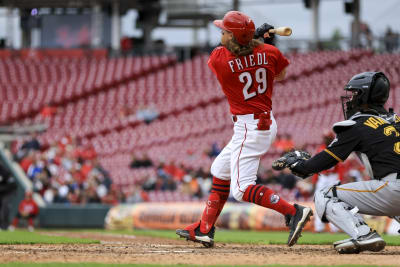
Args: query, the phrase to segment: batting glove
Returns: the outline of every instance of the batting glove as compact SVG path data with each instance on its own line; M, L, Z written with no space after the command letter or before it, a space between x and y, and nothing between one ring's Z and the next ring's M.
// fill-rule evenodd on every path
M274 29L274 26L271 25L267 23L265 23L256 29L254 37L256 39L263 38L264 42L264 43L272 45L274 45L275 34L273 33L269 33L269 36L271 37L265 38L264 39L264 35L267 31L268 33L270 29Z

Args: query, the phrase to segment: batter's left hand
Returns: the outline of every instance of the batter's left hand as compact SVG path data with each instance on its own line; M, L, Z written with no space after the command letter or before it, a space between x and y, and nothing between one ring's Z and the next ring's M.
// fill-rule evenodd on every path
M271 25L267 23L265 23L256 29L254 37L256 39L263 37L264 43L273 45L274 41L275 34L269 32L270 29L274 29L274 26Z

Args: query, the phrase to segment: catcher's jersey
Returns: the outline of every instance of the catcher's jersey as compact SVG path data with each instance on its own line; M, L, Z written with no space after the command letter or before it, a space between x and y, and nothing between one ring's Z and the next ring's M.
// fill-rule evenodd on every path
M343 161L349 156L352 151L358 152L362 159L365 165L369 164L372 172L372 178L378 179L382 178L391 173L400 173L400 127L395 127L395 123L400 123L400 118L396 115L394 115L395 122L391 123L387 120L377 116L364 114L359 117L353 118L354 124L346 127L341 127L335 130L337 133L336 139L331 143L325 151L339 161Z
M272 110L272 103L271 99L272 95L274 77L279 74L283 69L289 65L289 62L276 47L266 44L261 44L255 48L251 55L235 57L228 49L223 46L218 47L212 52L208 61L209 66L216 76L230 105L231 114L238 115L267 112Z

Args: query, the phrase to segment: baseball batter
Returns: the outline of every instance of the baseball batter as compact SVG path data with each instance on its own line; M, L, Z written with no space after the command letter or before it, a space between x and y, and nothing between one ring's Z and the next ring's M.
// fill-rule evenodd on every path
M265 37L267 43L271 43L272 39L267 32L272 26L264 24L256 30L253 21L246 15L237 11L229 11L222 20L217 20L213 23L221 29L221 46L217 47L211 54L208 63L210 68L216 76L229 103L234 125L234 134L231 140L214 161L211 167L211 172L214 176L210 195L200 221L176 232L180 236L196 242L200 242L207 247L213 246L214 242L215 223L229 195L230 191L236 200L253 203L268 208L276 210L285 216L286 222L290 230L288 245L291 246L295 244L304 226L312 214L311 208L290 204L270 189L262 185L256 185L256 176L261 156L266 153L274 140L277 132L277 126L272 113L272 104L271 100L274 80L283 80L289 62L275 46L263 43L253 38Z
M336 134L335 140L323 151L308 160L302 158L303 151L288 153L273 163L273 169L291 168L292 172L303 178L315 173L328 169L347 158L351 152L355 151L365 166L372 180L329 186L316 192L314 200L317 213L323 222L331 222L349 235L349 239L339 241L334 243L334 248L340 253L358 253L362 251L378 251L383 250L386 244L379 234L370 228L359 213L380 216L387 216L394 217L400 215L400 118L391 110L387 111L384 106L389 96L390 82L382 72L364 72L353 77L344 88L348 96L342 96L342 105L346 121L333 124L333 129Z

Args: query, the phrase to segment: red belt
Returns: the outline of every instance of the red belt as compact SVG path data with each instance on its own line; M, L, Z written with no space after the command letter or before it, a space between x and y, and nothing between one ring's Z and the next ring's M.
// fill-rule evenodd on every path
M260 115L263 114L268 114L270 117L270 112L263 112L265 113L255 113L253 114L254 118L253 116L254 120L255 120L259 119ZM237 115L232 115L232 118L233 122L237 122ZM243 115L247 115L249 114L245 114Z

